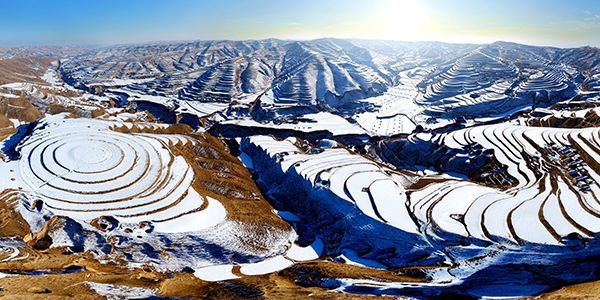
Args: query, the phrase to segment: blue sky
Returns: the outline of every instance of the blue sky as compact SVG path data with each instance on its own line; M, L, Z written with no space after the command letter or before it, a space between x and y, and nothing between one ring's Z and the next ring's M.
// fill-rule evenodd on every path
M492 1L458 0L306 0L300 1L252 0L220 1L212 0L198 1L186 0L56 0L50 1L10 0L1 2L2 16L0 20L0 45L45 44L99 44L132 43L163 40L212 39L261 39L270 37L288 39L309 39L321 37L362 38L376 38L402 40L437 40L449 42L463 42L482 43L505 40L531 44L569 47L587 45L600 46L600 0L514 0Z

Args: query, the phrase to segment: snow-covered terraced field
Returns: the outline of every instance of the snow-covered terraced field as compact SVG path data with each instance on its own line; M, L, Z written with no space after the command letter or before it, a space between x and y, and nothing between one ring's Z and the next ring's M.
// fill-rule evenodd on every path
M200 116L206 116L219 111L226 109L227 105L222 103L216 102L210 102L188 101L186 102L182 102L180 106L177 111L181 113L187 113L194 114Z
M471 92L477 90L491 86L493 83L513 77L517 71L513 65L506 64L497 58L486 54L482 51L476 50L456 62L445 72L436 76L430 83L429 81L424 95L422 101L429 104L438 101L444 102L442 99Z
M494 297L531 296L569 284L598 278L600 250L600 122L598 85L600 70L597 48L563 49L498 42L487 45L328 39L302 41L283 40L166 42L81 49L63 57L18 60L23 71L0 76L0 129L0 278L5 269L17 277L51 273L57 278L84 278L64 289L87 289L111 297L186 297L207 289L206 297L243 296L285 297L290 294L319 297L331 291L363 294L437 298L444 296ZM122 280L101 276L128 276Z
M349 122L343 118L337 115L325 112L318 112L320 113L308 114L299 116L295 122L285 122L280 124L276 124L272 122L262 123L252 120L245 119L239 120L229 120L221 121L220 124L225 125L235 125L248 128L266 128L290 130L309 133L311 132L326 131L330 132L334 135L362 135L366 134L365 130L359 126Z
M569 91L572 87L570 75L565 70L557 69L546 69L531 75L529 77L526 81L521 82L516 90L517 94L522 93L541 92L559 94L565 94L568 96Z
M511 81L500 81L486 88L475 90L470 93L461 94L444 99L442 103L427 106L427 114L435 116L455 116L480 117L484 117L494 115L501 115L521 105L527 105L526 101L522 103L517 99L510 97L505 94L511 85Z
M305 227L310 228L310 236L315 236L323 240L329 255L341 255L346 262L372 266L397 266L433 263L444 259L427 241L420 236L418 226L411 217L406 205L407 197L404 187L410 182L408 177L365 158L340 148L324 149L315 148L301 150L293 138L279 141L267 136L254 136L242 139L240 148L252 158L253 169L258 178L259 185L268 189L269 197L278 204L277 209L288 210L299 216Z
M355 205L365 214L384 223L388 223L407 232L416 232L415 225L408 215L404 206L406 199L405 192L402 186L406 179L402 175L382 167L371 161L367 160L360 156L353 155L344 149L327 149L318 154L303 154L291 141L277 141L270 137L262 136L256 136L244 141L265 152L269 159L278 161L282 172L296 174L312 186L320 186L330 189L335 195Z
M26 245L20 242L15 241L11 240L4 241L0 241L0 263L15 262L25 260L31 255L24 250Z
M598 198L600 191L598 162L600 158L600 132L597 128L571 130L567 129L533 128L505 125L476 127L453 132L440 137L440 142L452 148L464 148L478 144L487 149L493 149L495 158L508 167L508 173L519 181L517 185L502 191L463 182L448 182L429 186L411 194L411 208L422 224L435 224L442 230L491 241L503 239L519 243L524 242L551 244L565 244L564 238L578 236L591 239L600 230Z
M433 141L454 148L466 148L478 145L492 150L497 161L506 166L508 174L516 179L517 184L505 190L489 187L466 181L449 179L427 185L422 188L410 190L407 197L406 187L410 182L407 177L392 171L342 149L326 149L318 154L305 154L289 141L277 141L268 137L250 137L246 142L260 149L287 174L298 174L309 186L326 188L340 198L351 202L366 215L407 232L417 233L413 220L418 220L421 233L442 231L492 242L536 243L560 245L566 243L564 239L575 235L590 239L600 231L600 206L597 201L600 194L598 161L600 161L600 129L581 129L575 130L498 125L494 126L481 126L432 137Z
M180 134L134 133L129 132L158 132L168 130L169 125L153 123L136 123L96 119L68 118L64 113L43 119L33 127L16 149L20 156L0 164L0 171L10 176L0 179L0 190L7 191L0 199L22 215L34 232L46 230L51 235L54 246L80 247L85 250L102 249L107 241L101 236L109 234L126 238L116 246L120 250L97 255L119 256L124 251L138 254L123 257L129 264L150 263L163 270L171 270L185 266L193 268L230 263L256 263L286 251L295 237L294 233L262 203L255 201L248 207L258 208L272 215L264 215L260 231L270 227L268 232L259 233L256 226L237 216L240 210L231 211L235 205L233 197L242 198L244 180L215 187L206 177L187 155L188 151L196 151L197 158L213 157L212 165L219 173L216 177L226 178L227 170L218 164L227 165L228 169L244 167L216 161L215 150L206 141ZM172 252L159 258L145 247L149 242L161 249L168 246ZM6 249L7 260L18 257L16 249ZM218 247L230 255L226 256L206 253ZM185 247L197 247L202 250L192 253L182 253ZM43 226L49 218L54 225ZM224 206L223 199L230 202ZM209 168L206 172L216 172Z
M491 168L483 164L481 171L475 170L479 177L487 179L488 186L464 180L445 180L431 183L422 187L410 189L408 205L412 215L418 220L424 232L444 232L491 242L526 243L535 243L551 245L564 245L577 238L587 239L594 238L600 229L598 197L600 193L598 163L600 159L600 132L597 128L575 129L540 128L510 125L490 125L474 127L437 135L420 134L412 139L416 149L430 149L424 146L429 143L459 151L451 155L454 160L463 155L463 164L481 164L480 157L491 153L491 157L501 165ZM404 153L395 155L394 151L402 149L401 145L383 143L379 149L387 161L401 165L407 158ZM454 171L471 175L471 166L449 161L437 160L436 165L424 166L445 169L451 164Z
M82 220L91 220L100 216L111 215L126 223L153 222L157 231L164 232L198 231L217 224L225 218L226 212L218 201L200 196L191 186L195 173L182 157L174 156L167 147L194 142L191 138L174 135L132 135L109 131L110 122L81 119L60 119L42 124L36 135L21 146L22 159L19 163L20 176L31 191L42 198L47 208L56 214L65 215Z
M554 103L572 98L582 89L594 90L594 64L581 64L572 58L585 55L587 60L591 59L585 50L571 51L556 48L534 47L502 42L485 45L459 45L436 43L413 43L328 39L310 41L287 41L273 40L237 42L231 41L207 41L154 44L106 48L86 53L60 63L60 71L63 79L71 85L83 88L102 87L108 91L129 94L128 102L147 101L162 105L178 114L188 114L204 117L242 103L250 110L262 109L271 116L264 120L255 115L245 117L259 121L268 121L278 115L299 115L322 110L325 106L329 112L353 118L366 130L375 135L387 136L411 132L419 126L432 129L447 126L457 117L479 121L501 118L535 106L548 106ZM580 78L583 74L586 80L582 86Z
M273 87L276 102L294 101L299 98L309 102L325 97L327 91L341 97L347 92L365 92L371 89L379 89L387 80L361 48L347 41L331 39L301 42L274 40L241 42L225 41L204 41L184 43L146 45L132 48L127 46L104 49L82 55L64 62L62 70L68 81L80 84L114 86L114 79L119 79L122 86L131 84L136 88L179 99L183 101L224 102L250 94L257 94ZM169 78L162 78L161 74L170 74ZM131 79L139 81L129 83Z
M426 176L395 171L342 148L318 148L302 146L301 142L292 138L280 140L265 136L253 136L242 140L241 149L252 158L253 169L261 186L269 187L270 198L284 209L293 211L311 229L311 233L324 239L330 254L340 254L348 262L360 262L378 266L403 265L408 263L392 254L381 258L380 251L387 246L396 247L395 253L403 253L404 258L411 257L423 249L428 249L440 259L457 263L450 274L457 280L477 284L477 276L471 275L488 267L504 268L511 263L523 263L547 251L553 255L541 264L559 264L562 257L569 259L575 256L582 261L598 253L591 248L579 251L581 243L595 243L600 227L600 217L598 163L600 159L600 130L594 128L578 129L535 128L510 125L489 125L470 128L437 135L421 134L419 138L454 149L478 147L492 151L494 157L515 179L509 187L482 184L467 180L459 174ZM389 226L386 231L376 230L377 236L361 237L360 242L354 239L362 233L371 234L373 228ZM397 240L399 234L412 242L412 248ZM357 215L371 219L366 225ZM327 227L317 220L330 220ZM353 224L350 228L342 227L347 221ZM337 231L333 240L327 235ZM346 218L337 219L336 211ZM292 194L283 194L284 188Z
M418 78L403 77L397 86L390 88L384 95L365 99L364 101L369 103L375 107L373 112L366 112L357 114L353 117L364 129L377 135L388 136L401 133L411 133L416 127L416 122L412 120L422 112L423 108L415 102L419 94L416 84L420 81Z

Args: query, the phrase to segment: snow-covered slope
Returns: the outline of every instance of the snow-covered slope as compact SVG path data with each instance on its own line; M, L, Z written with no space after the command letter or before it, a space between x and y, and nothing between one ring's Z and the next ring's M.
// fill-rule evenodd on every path
M195 268L221 264L259 262L269 257L285 253L296 237L291 228L274 214L249 180L244 178L243 167L232 157L228 158L214 141L201 136L194 138L184 134L162 133L173 129L165 124L112 121L98 119L66 118L66 114L58 114L41 120L29 128L31 134L17 145L12 141L5 141L2 149L14 147L14 160L0 161L0 190L17 191L18 209L36 235L33 240L49 236L51 247L69 247L73 252L96 251L99 259L114 259L119 257L131 266L147 264L162 270L178 270L184 267ZM245 209L263 215L263 223L258 226L246 217ZM195 159L211 160L211 166L197 164ZM239 201L254 201L238 209ZM165 248L171 249L170 254L156 255ZM221 250L210 255L209 247ZM189 247L199 249L189 252Z
M572 283L599 279L600 192L600 51L591 47L565 49L500 42L485 45L343 39L314 40L200 41L123 45L59 53L60 59L45 55L46 50L31 51L38 56L12 56L24 50L0 50L0 67L7 81L0 84L0 236L0 271L23 273L49 269L67 272L66 262L84 266L78 284L107 295L124 296L127 287L140 296L274 297L288 298L334 292L431 298L532 296ZM109 276L144 271L128 279L99 280L98 264L110 265Z
M61 70L66 81L78 87L96 85L112 87L124 86L125 90L142 91L148 95L165 97L173 101L228 102L232 99L242 99L269 91L268 101L277 105L303 104L314 105L318 100L335 107L350 101L381 94L396 82L398 70L410 65L439 60L442 54L457 58L459 54L448 51L449 46L442 44L427 45L430 49L422 56L416 57L421 45L395 42L385 47L374 42L331 39L309 41L288 41L272 40L236 42L232 41L215 41L111 47L91 52L62 61ZM404 52L396 54L396 49ZM464 47L458 47L462 52Z
M419 125L428 128L442 127L456 119L500 118L534 106L546 106L575 97L580 91L596 89L598 77L598 65L594 48L567 49L528 46L503 42L486 45L470 45L359 40L323 39L307 41L285 41L272 39L257 41L207 41L116 46L92 51L61 61L60 70L66 82L87 90L102 87L102 91L114 92L129 101L157 103L181 114L204 116L223 110L231 103L248 105L253 112L253 119L260 121L272 119L278 115L300 116L307 112L315 112L324 108L346 115L354 115L363 128L376 135L391 135L411 132Z

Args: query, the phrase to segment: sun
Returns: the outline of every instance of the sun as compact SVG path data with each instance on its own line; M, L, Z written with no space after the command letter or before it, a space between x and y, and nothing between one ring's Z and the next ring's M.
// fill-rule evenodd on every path
M384 0L377 8L375 12L372 29L375 36L379 38L397 40L415 40L422 39L423 27L425 23L426 14L419 0Z

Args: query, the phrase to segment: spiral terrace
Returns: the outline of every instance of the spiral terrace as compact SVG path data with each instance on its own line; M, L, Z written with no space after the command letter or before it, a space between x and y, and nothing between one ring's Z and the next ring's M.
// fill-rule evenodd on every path
M110 122L72 119L65 119L58 122L49 122L33 137L22 146L22 157L19 168L22 179L36 195L42 198L47 208L56 214L65 215L77 219L88 220L102 216L114 216L122 222L133 223L152 221L156 226L155 230L164 232L193 231L201 230L216 224L223 220L226 213L219 201L201 196L191 185L194 179L194 172L183 157L173 155L169 149L170 144L194 142L191 138L173 135L129 134L120 133L109 130Z

